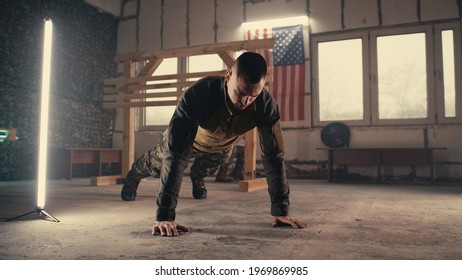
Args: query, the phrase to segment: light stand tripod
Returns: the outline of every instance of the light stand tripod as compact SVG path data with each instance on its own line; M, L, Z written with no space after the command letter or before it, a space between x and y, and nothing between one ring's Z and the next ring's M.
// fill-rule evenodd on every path
M28 215L35 213L40 217L42 217L47 220L49 220L55 222L60 222L59 220L45 211L41 208L37 207L35 210L9 219L8 219L4 221L7 222L15 220Z

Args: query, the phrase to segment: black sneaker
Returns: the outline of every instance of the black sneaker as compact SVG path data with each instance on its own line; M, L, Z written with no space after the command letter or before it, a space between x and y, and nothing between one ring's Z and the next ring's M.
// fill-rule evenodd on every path
M207 191L203 178L191 178L193 187L192 190L193 197L196 199L205 199L207 196Z
M123 186L121 193L121 196L122 200L127 201L133 201L136 199L137 191L138 186L140 182L140 180L132 180L126 179L126 181Z

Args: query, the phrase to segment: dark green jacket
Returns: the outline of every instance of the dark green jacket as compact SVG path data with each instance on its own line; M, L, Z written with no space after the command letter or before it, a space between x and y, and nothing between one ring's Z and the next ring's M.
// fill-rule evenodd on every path
M169 124L167 132L167 144L164 153L160 178L160 186L157 198L157 221L175 221L175 212L178 197L185 169L186 169L198 127L206 129L211 120L226 101L227 95L225 77L206 77L196 82L183 93L179 100L178 104ZM279 120L280 116L277 104L273 96L264 88L261 93L255 100L250 110L245 110L240 114L233 115L229 120L228 128L242 134L256 127L259 133L262 152L262 160L269 188L271 203L271 216L287 216L289 209L289 185L287 181L285 170L283 142ZM244 125L245 129L238 125L240 122Z

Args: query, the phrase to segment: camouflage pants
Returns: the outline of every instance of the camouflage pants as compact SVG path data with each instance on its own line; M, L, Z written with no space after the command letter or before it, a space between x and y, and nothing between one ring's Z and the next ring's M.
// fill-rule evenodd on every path
M190 174L190 178L202 178L213 175L217 172L218 168L230 158L233 149L230 149L215 153L206 153L193 148L191 155L191 159L193 159L193 163L191 167ZM146 152L137 159L135 161L132 165L132 175L136 176L138 180L150 176L155 177L159 177L162 164L163 152L166 146L167 141L166 137L166 133L164 133L161 141L158 145Z
M228 170L233 163L235 158L236 159L234 167L230 173L229 172L229 176L230 176L237 180L243 180L244 176L244 167L245 147L243 146L235 145L232 149L231 155L230 156L226 162L220 166L218 173L225 177L228 175L229 170Z

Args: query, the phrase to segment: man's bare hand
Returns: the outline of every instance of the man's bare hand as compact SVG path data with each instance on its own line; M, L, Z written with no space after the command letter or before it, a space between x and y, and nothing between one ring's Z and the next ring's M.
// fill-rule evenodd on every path
M179 233L180 231L184 232L188 232L190 231L188 227L181 225L178 224L174 221L157 221L153 226L152 232L152 236L160 233L161 236L166 236L170 237L173 236L177 236L181 235Z
M287 216L279 216L277 217L273 217L272 224L273 227L284 226L291 226L298 229L301 228L307 228L308 226L309 225L304 222L295 218Z

